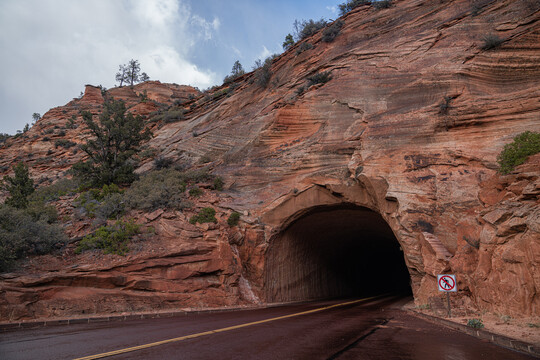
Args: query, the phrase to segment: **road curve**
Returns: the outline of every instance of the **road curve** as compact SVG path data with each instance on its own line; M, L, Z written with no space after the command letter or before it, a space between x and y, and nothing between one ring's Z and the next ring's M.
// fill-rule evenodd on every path
M331 301L289 305L264 309L187 315L179 317L63 326L7 332L0 336L0 358L5 360L26 359L75 359L79 358L138 359L350 359L533 359L528 356L508 350L415 317L401 310L400 306L406 300L394 297L354 301Z

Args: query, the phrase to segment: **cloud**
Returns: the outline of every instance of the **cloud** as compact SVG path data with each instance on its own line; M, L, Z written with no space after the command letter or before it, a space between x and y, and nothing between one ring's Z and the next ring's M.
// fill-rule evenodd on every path
M152 79L196 86L204 89L219 80L214 72L198 67L187 59L200 39L209 40L220 27L219 17L208 20L191 12L190 6L179 0L130 0L120 1L98 0L31 0L27 1L1 0L0 5L0 46L3 50L0 65L3 80L0 84L0 131L13 133L31 119L31 114L35 112L43 113L53 106L63 105L82 90L85 84L103 85L107 87L115 86L114 77L119 65L126 63L131 59L138 59L142 69Z
M337 8L336 6L326 6L326 9L330 11L332 14L336 15L338 13Z
M212 39L213 33L219 29L220 23L219 18L215 17L212 22L210 22L201 17L197 15L193 15L191 18L191 24L196 28L198 28L203 31L200 34L204 40L208 40Z
M260 54L256 57L259 59L264 60L269 56L272 54L266 47L266 46L263 45L263 49Z

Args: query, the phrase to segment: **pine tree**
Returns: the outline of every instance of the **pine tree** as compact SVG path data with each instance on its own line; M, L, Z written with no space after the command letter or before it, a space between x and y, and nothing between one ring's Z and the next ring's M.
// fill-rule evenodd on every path
M25 209L28 205L28 196L34 192L34 182L29 176L28 168L24 163L20 162L14 166L13 165L14 177L4 176L2 184L2 188L8 191L10 195L5 201L5 204L20 209Z
M284 50L287 50L295 44L293 37L290 33L285 37L285 40L282 45Z

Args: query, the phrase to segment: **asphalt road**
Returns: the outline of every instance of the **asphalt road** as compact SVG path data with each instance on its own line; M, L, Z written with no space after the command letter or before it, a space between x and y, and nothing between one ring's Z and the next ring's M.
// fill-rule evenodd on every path
M328 359L506 359L531 359L531 357L505 349L415 317L399 309L405 299L393 298L362 301L346 305L334 306L343 302L332 301L290 305L263 309L186 315L181 317L70 325L13 331L0 334L0 359L75 359L150 344L149 347L107 357L107 359Z

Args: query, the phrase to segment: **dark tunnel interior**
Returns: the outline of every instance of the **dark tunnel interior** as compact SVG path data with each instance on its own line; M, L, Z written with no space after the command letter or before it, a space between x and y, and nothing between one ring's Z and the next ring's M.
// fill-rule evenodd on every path
M272 240L267 254L265 286L267 302L280 302L319 299L344 298L391 293L411 294L410 278L399 243L385 220L377 213L369 209L352 205L342 205L329 207L316 207L294 222Z

